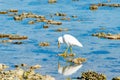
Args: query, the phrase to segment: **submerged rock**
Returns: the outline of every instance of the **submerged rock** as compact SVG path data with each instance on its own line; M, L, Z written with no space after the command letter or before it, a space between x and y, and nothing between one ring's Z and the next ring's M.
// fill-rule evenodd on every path
M1 40L0 43L9 43L13 42L13 40Z
M51 45L47 42L41 42L40 41L39 46L44 46L42 47L49 46Z
M45 29L50 27L48 26L50 25L43 25L43 29L44 27Z
M63 17L59 20L68 20L69 22L70 18L69 17L67 18L68 17Z
M74 15L70 16L73 18L77 18L79 16Z
M23 42L18 42L20 41L16 42L12 42L12 44L23 44Z
M58 28L58 29L54 31L58 32L67 31L69 30L66 28Z
M95 36L100 38L104 38L111 39L120 40L120 34L116 34L106 33L101 32L101 33L92 34L92 36Z
M48 3L56 3L58 1L56 0L48 0Z
M28 24L32 24L36 23L32 20L28 22Z

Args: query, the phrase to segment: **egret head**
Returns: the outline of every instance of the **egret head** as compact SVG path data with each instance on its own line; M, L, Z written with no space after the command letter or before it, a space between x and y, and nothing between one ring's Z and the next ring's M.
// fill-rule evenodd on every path
M60 37L58 39L58 49L60 47L60 43L63 43L63 39L64 38Z

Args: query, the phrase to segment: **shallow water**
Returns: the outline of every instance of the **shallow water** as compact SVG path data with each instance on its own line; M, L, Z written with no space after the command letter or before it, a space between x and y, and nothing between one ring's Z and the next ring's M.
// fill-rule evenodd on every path
M0 44L0 63L3 63L9 65L11 69L14 68L13 65L23 63L30 64L28 65L41 64L42 66L43 67L36 72L43 74L48 74L53 76L58 80L64 80L64 78L69 77L75 77L80 75L82 71L93 70L102 73L106 74L108 79L109 80L113 77L116 76L120 76L120 41L118 40L114 40L102 39L91 36L91 34L98 32L109 32L115 34L119 33L120 31L120 8L108 7L100 7L98 10L94 11L90 11L89 8L90 4L97 3L99 3L97 1L93 0L85 0L87 1L82 0L78 1L66 0L58 0L58 2L54 4L48 4L47 0L17 0L19 1L13 0L6 0L8 1L3 0L5 1L0 1L0 10L17 9L18 9L20 13L25 12L31 12L40 15L44 15L49 19L50 19L49 15L58 12L66 13L68 17L72 16L77 14L78 18L74 19L72 17L70 21L66 21L58 20L61 18L59 17L53 17L52 19L63 22L63 24L59 26L55 26L51 25L48 29L44 29L43 26L44 23L36 23L32 25L28 24L27 23L28 19L24 19L23 21L14 21L12 17L5 15L0 15L0 33L11 34L15 34L24 35L28 36L28 39L23 41L25 43L20 45L6 44ZM77 47L73 47L73 51L77 56L87 58L87 62L84 63L81 69L74 74L70 76L64 76L58 73L57 70L58 57L56 55L64 51L66 47L67 46L63 44L60 49L58 49L57 44L57 38L62 35L67 33L70 34L74 36L82 43L84 47L82 48ZM39 42L43 42L46 41L50 43L50 46L46 47L41 47L37 44L41 43ZM70 30L66 32L55 32L54 30L58 28L67 28ZM60 62L61 64L65 64L64 60L60 57ZM116 0L109 2L112 3L120 3L120 1ZM100 2L107 2L104 0L97 0ZM100 29L105 27L105 30Z

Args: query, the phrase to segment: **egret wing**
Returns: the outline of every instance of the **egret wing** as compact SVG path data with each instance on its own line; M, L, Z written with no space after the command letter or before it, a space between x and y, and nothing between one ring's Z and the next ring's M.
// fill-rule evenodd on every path
M74 36L67 34L65 34L64 37L65 42L72 46L73 45L80 46L78 47L83 47L83 46Z

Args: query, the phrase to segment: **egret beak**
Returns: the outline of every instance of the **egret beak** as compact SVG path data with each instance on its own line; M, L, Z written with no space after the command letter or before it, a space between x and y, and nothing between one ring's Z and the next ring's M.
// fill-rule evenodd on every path
M60 48L60 42L58 40L58 48Z

